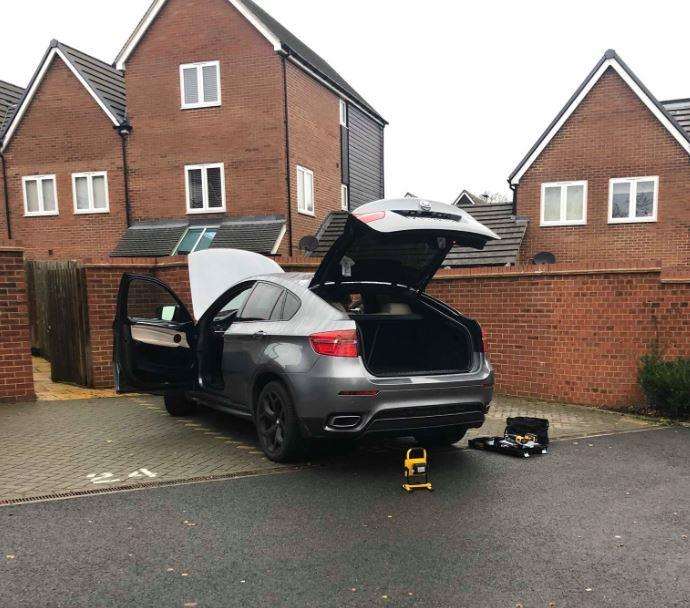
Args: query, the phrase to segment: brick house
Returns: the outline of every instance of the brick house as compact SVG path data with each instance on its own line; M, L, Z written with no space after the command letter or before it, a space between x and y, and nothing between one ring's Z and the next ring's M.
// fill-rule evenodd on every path
M25 246L33 257L79 257L112 251L126 227L124 199L124 179L121 140L116 128L125 122L124 78L109 65L56 41L52 40L12 119L5 127L3 153L7 185L5 207L9 221L8 235Z
M251 0L154 0L112 65L53 40L12 117L0 132L8 192L3 201L10 223L5 234L23 244L31 257L84 258L111 254L118 257L167 256L210 246L241 247L269 254L292 255L302 237L314 234L328 213L383 197L383 133L386 122L332 67Z
M608 50L509 177L516 213L530 220L521 251L521 261L530 261L538 252L550 252L561 262L617 262L639 260L659 260L665 267L690 264L690 136L690 100L659 102L615 52Z
M24 93L24 89L5 81L0 80L0 135L16 110L18 104ZM4 158L0 156L0 194L4 201L7 197L6 187L7 183L5 178L6 172ZM0 221L0 226L2 237L8 236L8 226L7 219L9 210L6 205Z

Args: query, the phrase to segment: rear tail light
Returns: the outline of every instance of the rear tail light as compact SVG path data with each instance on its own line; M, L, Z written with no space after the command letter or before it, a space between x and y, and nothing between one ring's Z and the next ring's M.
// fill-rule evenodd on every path
M326 356L355 358L359 356L358 341L356 330L339 330L312 334L309 339L313 350L318 354Z
M385 218L386 212L384 211L380 211L366 214L359 215L355 215L360 221L366 224Z

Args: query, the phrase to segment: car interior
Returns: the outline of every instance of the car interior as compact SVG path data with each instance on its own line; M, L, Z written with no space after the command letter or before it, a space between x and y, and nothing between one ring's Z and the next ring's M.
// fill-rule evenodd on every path
M365 365L372 374L379 376L390 376L461 373L469 369L472 362L472 342L468 330L460 322L433 309L401 290L390 290L382 287L351 291L341 287L326 294L325 299L337 309L348 314L357 324L361 338L362 354Z

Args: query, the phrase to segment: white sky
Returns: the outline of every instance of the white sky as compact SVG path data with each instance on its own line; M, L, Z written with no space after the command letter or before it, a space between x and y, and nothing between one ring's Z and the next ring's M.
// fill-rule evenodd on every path
M577 3L484 0L478 3L443 0L257 0L264 8L334 66L391 123L386 132L386 191L389 198L410 191L428 198L449 202L465 187L477 193L488 190L508 193L506 178L607 48L614 48L658 99L690 97L689 44L687 32L690 3L680 1L634 2L581 0ZM0 79L25 86L52 37L111 62L149 4L149 0L23 0L3 3L0 43Z

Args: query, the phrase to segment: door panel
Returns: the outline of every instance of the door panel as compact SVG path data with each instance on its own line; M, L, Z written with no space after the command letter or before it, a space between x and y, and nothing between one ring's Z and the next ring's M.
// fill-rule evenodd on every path
M160 281L151 277L124 274L120 286L114 330L115 364L115 379L118 392L145 392L156 393L174 390L192 390L196 382L196 328L191 316L180 300L169 287Z
M232 402L244 407L249 407L251 400L251 391L255 371L264 363L266 343L272 332L271 327L276 324L270 321L274 309L283 301L284 288L270 283L259 282L254 287L238 317L225 335L223 353L223 373L227 395Z
M177 329L164 327L160 327L153 325L147 325L141 323L132 325L131 329L133 341L156 346L161 346L171 348L184 348L189 349L189 344L186 334L181 332Z

